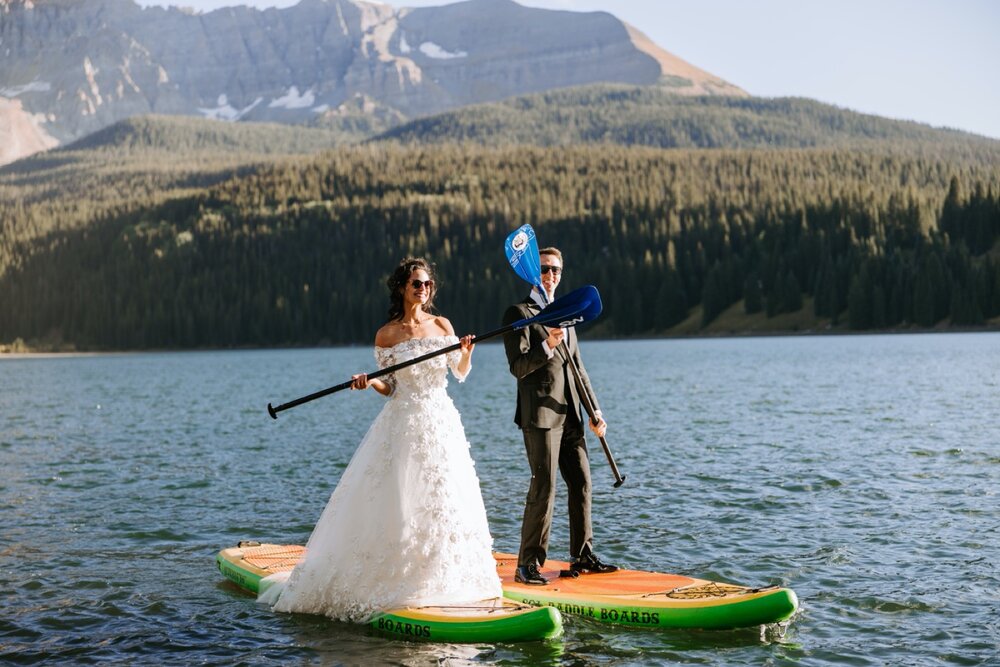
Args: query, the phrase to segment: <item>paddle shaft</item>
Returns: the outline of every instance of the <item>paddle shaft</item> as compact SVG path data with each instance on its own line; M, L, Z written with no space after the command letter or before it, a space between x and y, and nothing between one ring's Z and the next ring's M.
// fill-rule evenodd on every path
M600 421L597 416L595 408L589 394L581 381L581 373L576 363L571 354L567 351L563 351L562 357L569 362L576 386L592 424L598 425ZM601 444L616 481L613 487L618 488L624 483L626 476L621 475L605 437L599 435L599 440Z
M571 292L552 303L546 312L527 319L522 319L485 334L473 337L478 342L536 323L562 327L568 327L597 317L602 309L600 297L595 287L588 285ZM277 419L277 413L350 387L353 383L353 379L275 407L268 403L267 410L272 419ZM460 349L461 342L368 374L369 379L374 379L445 353Z
M268 404L268 412L272 419L277 419L277 413L286 410L351 387L353 383L353 379L274 407ZM461 342L451 345L373 372L367 375L369 380L378 378L396 371L432 358L461 348ZM475 337L474 342L478 342L501 335L520 326L526 326L525 323L515 322L515 323Z

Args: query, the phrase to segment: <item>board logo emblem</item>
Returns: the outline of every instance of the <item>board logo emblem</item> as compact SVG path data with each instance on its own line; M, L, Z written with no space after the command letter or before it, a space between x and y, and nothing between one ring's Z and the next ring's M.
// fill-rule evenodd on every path
M578 316L578 317L568 320L561 321L559 324L559 327L564 328L571 327L577 324L584 322L585 318L582 316Z

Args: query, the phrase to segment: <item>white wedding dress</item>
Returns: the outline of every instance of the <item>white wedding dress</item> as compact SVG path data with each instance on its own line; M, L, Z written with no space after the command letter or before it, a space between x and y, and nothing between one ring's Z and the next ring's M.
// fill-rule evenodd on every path
M458 411L446 391L448 366L460 383L466 378L458 372L459 350L413 365L382 378L395 388L356 451L308 540L305 558L290 572L266 577L260 598L278 611L321 614L344 621L365 622L378 612L401 607L473 602L502 596L481 490ZM389 348L374 348L378 366L383 368L458 342L454 335L407 340Z

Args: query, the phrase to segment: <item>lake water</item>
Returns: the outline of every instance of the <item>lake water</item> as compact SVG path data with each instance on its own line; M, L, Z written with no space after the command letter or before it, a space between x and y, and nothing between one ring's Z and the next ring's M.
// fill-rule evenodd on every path
M729 631L638 631L566 617L564 636L546 643L470 646L415 644L368 635L363 628L317 617L274 614L224 581L213 564L216 552L243 539L303 544L349 458L384 399L373 392L336 394L269 419L264 406L312 392L375 366L368 348L139 354L0 360L0 662L195 664L485 664L1000 665L1000 507L996 493L1000 474L1000 333L584 342L584 356L610 425L608 438L627 483L617 491L597 440L590 441L597 553L630 568L655 569L746 584L791 586L801 599L801 609L786 627ZM471 379L448 388L462 413L483 488L497 550L516 551L527 472L520 435L512 423L514 387L499 345L483 344L476 349ZM565 495L560 496L550 555L566 558Z

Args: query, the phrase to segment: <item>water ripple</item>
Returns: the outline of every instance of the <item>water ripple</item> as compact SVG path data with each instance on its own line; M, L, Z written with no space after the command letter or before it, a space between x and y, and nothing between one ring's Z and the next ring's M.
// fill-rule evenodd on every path
M626 565L749 584L792 586L801 599L801 611L785 626L721 632L687 631L640 632L568 617L562 639L523 645L413 645L370 636L363 629L316 617L273 614L221 579L212 562L218 549L246 538L303 543L382 399L371 394L344 394L303 406L273 422L263 413L266 402L291 398L371 366L369 349L118 355L0 361L5 383L22 389L0 395L0 662L145 664L368 664L639 665L655 664L816 665L998 664L1000 628L1000 512L996 497L1000 434L988 411L1000 403L1000 335L950 335L585 342L586 363L610 425L608 439L628 482L616 491L599 447L591 442L596 545L603 557ZM450 387L472 444L497 550L516 551L528 471L519 434L513 425L513 386L499 345L477 346L475 370L467 383ZM560 492L553 527L552 556L566 556L565 494Z

